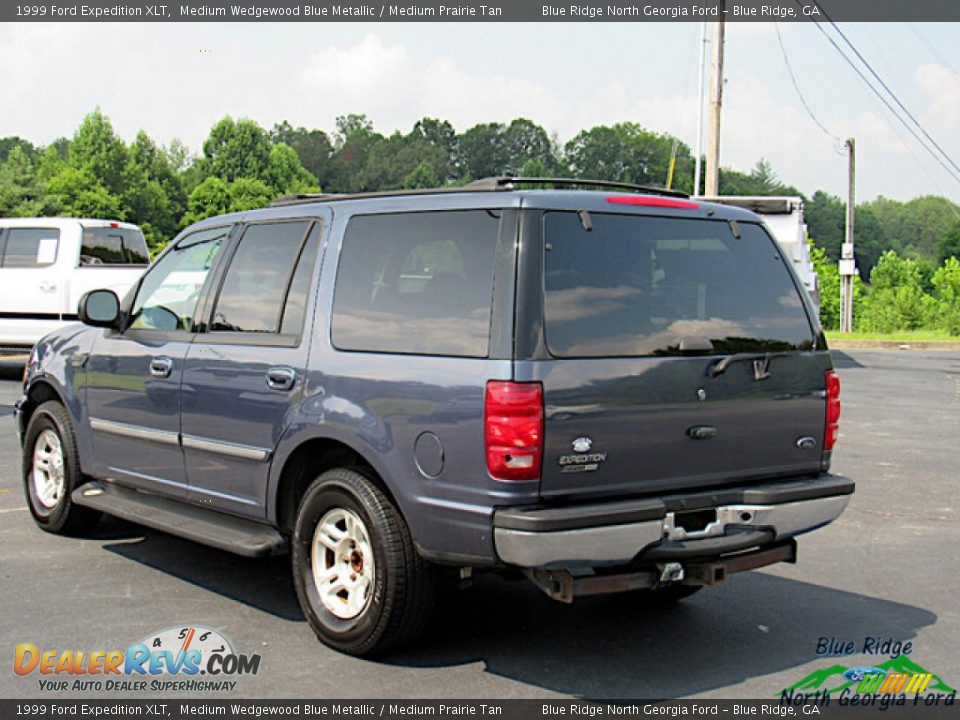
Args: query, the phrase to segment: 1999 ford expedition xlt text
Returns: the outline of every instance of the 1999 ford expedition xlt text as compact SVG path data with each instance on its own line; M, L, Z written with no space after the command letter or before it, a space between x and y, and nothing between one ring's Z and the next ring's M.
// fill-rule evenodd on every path
M88 533L103 512L251 557L290 550L296 589L307 620L323 643L358 656L382 652L414 637L430 617L437 581L445 567L465 578L478 569L521 571L554 599L621 591L676 600L733 573L796 558L795 536L830 523L843 512L855 485L828 473L840 415L839 385L819 324L790 266L756 216L745 210L599 182L588 192L554 180L552 190L522 189L524 181L494 177L457 190L285 198L268 208L204 220L179 234L121 303L111 291L93 291L79 303L82 322L43 338L31 353L16 417L22 439L24 484L33 518L50 533Z

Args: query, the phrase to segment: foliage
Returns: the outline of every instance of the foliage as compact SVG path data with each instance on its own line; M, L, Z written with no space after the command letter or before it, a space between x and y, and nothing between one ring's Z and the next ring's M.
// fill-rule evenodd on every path
M899 256L894 251L887 251L879 259L870 276L871 287L864 303L857 327L868 332L890 333L899 330L914 330L935 326L939 310L936 300L924 291L922 271L917 261Z
M937 243L937 258L941 263L952 257L955 258L960 258L960 220L958 220L943 231Z
M939 325L951 334L960 336L960 260L956 257L949 257L933 275L932 279L935 295L938 301Z

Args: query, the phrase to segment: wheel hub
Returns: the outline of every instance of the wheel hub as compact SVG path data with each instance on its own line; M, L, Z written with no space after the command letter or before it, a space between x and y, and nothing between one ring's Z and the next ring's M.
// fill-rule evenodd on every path
M311 562L314 583L323 606L337 618L347 620L355 618L362 614L368 605L376 577L374 558L369 534L364 523L356 513L344 508L334 508L325 513L316 527L312 543Z
M62 444L57 433L50 429L44 429L35 440L31 475L35 494L38 501L44 508L51 509L55 508L60 501L64 493L65 480L64 463Z

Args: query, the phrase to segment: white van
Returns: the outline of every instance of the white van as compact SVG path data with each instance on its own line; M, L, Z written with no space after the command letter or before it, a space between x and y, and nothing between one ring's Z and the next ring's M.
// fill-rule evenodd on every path
M105 220L66 218L38 218L0 219L0 350L6 352L26 350L50 331L77 320L77 308L80 297L90 289L111 288L121 297L136 282L149 263L149 253L143 233L136 225Z

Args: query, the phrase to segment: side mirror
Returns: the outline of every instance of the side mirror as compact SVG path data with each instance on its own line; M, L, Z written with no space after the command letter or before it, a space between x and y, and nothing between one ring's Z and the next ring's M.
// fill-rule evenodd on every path
M116 294L112 290L100 289L87 292L81 297L78 307L78 315L81 322L94 327L118 328L120 316L120 303Z

